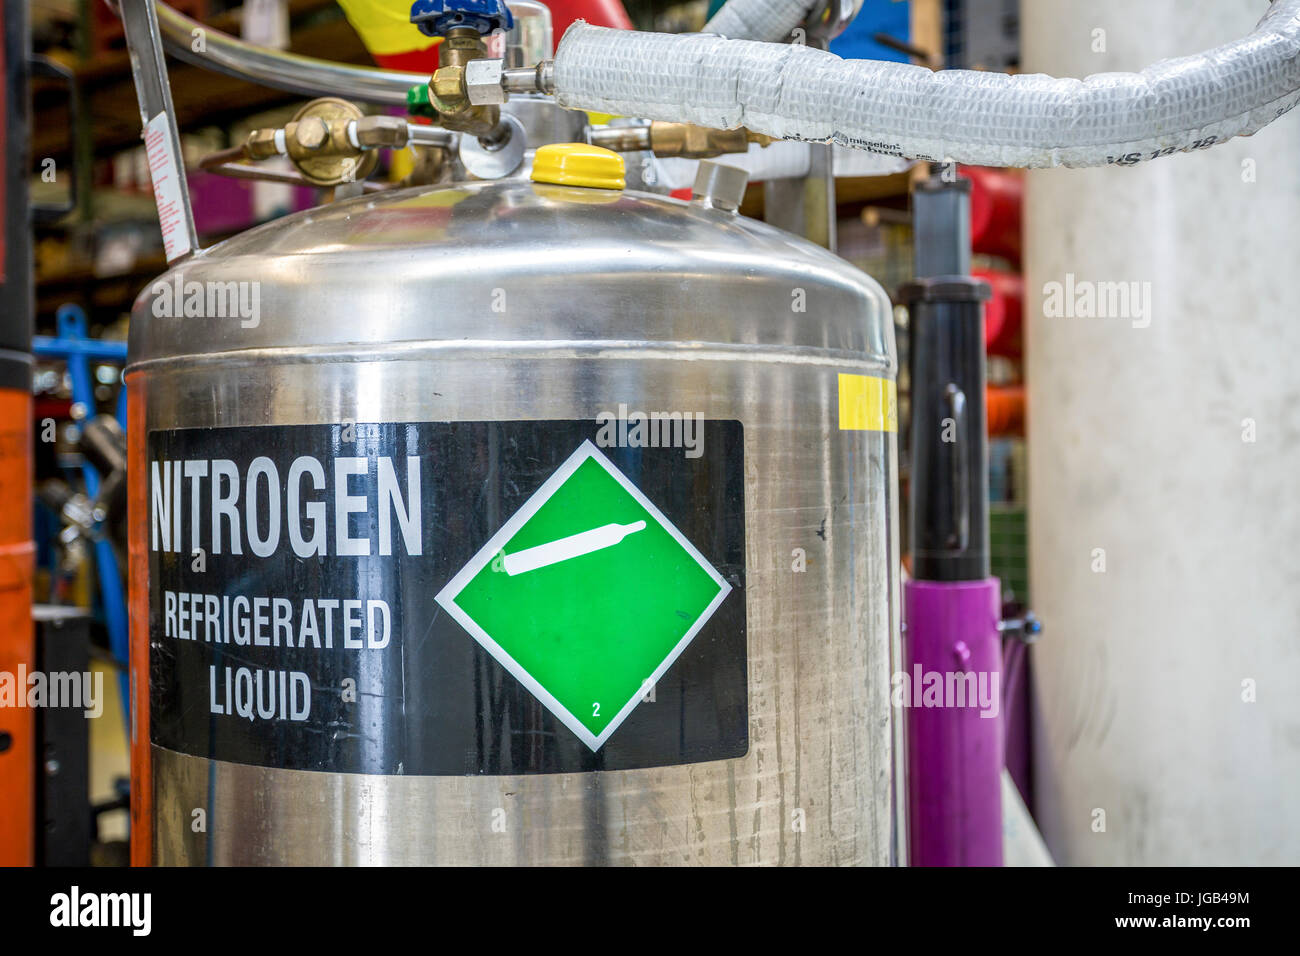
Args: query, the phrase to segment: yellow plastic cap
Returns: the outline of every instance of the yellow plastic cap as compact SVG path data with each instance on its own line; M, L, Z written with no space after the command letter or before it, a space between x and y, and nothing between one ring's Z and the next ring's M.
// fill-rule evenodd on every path
M581 143L548 144L536 150L531 177L534 182L604 189L623 189L625 185L625 164L620 154L608 149Z

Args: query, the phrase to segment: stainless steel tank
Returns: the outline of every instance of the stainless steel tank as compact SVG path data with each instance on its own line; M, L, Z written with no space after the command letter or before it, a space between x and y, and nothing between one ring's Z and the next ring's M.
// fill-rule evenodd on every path
M825 250L733 212L630 191L510 181L407 190L344 201L255 228L179 265L142 293L132 314L129 371L133 468L132 594L138 845L157 864L883 864L897 862L896 746L889 692L897 636L895 362L890 301L875 282ZM634 522L623 526L627 541L554 572L558 585L525 593L522 580L465 562L505 555L498 532L533 505L582 449L596 449L615 477L685 550L657 551ZM639 697L605 701L622 715L613 730L580 707L557 706L623 668L650 673ZM582 678L590 652L544 650L531 663L516 620L538 632L563 619L612 663ZM669 610L695 628L672 651L633 661L643 631ZM613 513L589 491L566 499L575 522L597 526ZM685 569L715 602L707 621L681 586L662 587ZM659 412L664 442L638 446L618 425L648 421ZM486 587L479 609L449 612L455 583ZM671 430L674 417L697 424L702 450ZM592 581L589 615L576 611L570 590ZM326 614L336 626L332 648L322 641Z

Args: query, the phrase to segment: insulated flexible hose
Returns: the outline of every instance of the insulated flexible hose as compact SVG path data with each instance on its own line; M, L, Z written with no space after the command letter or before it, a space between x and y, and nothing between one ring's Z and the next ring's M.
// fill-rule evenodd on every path
M781 41L788 40L792 31L803 22L818 0L729 0L705 25L703 32L738 39L746 39L762 41Z
M1176 152L1208 147L1239 135L1250 135L1294 107L1300 98L1300 0L1276 0L1248 36L1197 55L1163 60L1138 73L1102 73L1083 80L954 70L937 72L896 62L848 60L805 46L730 39L708 34L678 35L618 31L577 23L566 32L557 52L554 74L556 98L566 107L730 129L741 126L779 138L840 144L906 158L1017 167L1127 165ZM770 11L770 33L802 4L801 0L750 0L733 18L761 5ZM718 30L724 8L709 26Z
M1300 0L1275 0L1254 31L1243 38L1197 55L1163 60L1138 73L1102 73L1082 80L953 70L939 72L895 62L848 60L806 46L735 39L706 34L672 35L605 29L578 22L565 33L556 56L554 79L558 102L572 108L730 129L740 126L783 139L836 143L903 158L997 166L1055 166L1129 165L1175 152L1208 147L1239 135L1250 135L1293 108L1300 99ZM208 67L310 95L326 92L392 105L405 104L405 91L421 76L330 63L255 47L199 24L158 3L160 25L171 52ZM707 25L720 33L785 37L806 14L805 0L731 0ZM206 50L193 53L189 35L199 28L207 32Z

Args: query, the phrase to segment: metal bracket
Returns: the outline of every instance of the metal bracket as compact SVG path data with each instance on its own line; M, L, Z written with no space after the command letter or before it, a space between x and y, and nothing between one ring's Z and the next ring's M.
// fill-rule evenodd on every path
M200 251L163 50L162 39L153 0L120 0L120 10L140 108L143 131L150 157L150 170L169 262L177 261ZM180 208L170 209L171 203L178 203Z
M769 179L764 184L764 216L767 222L806 238L833 252L837 251L837 217L838 211L834 173L834 146L830 144L810 144L810 167L806 177L791 179ZM861 0L825 0L812 9L805 21L806 45L816 49L826 50L831 40L838 36L853 18L861 4Z

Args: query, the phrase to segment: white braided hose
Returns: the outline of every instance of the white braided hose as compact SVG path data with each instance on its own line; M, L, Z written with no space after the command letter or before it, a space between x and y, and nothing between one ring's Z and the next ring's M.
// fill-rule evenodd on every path
M556 55L554 75L557 100L565 107L730 129L741 126L779 138L840 144L900 157L983 165L1029 167L1129 164L1179 151L1203 148L1239 135L1250 135L1294 107L1300 98L1300 0L1276 0L1250 35L1200 54L1160 61L1138 73L1102 73L1083 80L954 70L937 72L896 62L848 60L804 46L728 39L706 34L674 35L613 30L577 22L565 33Z
M729 0L706 24L702 32L716 34L731 38L764 41L787 41L795 27L800 26L817 0Z

